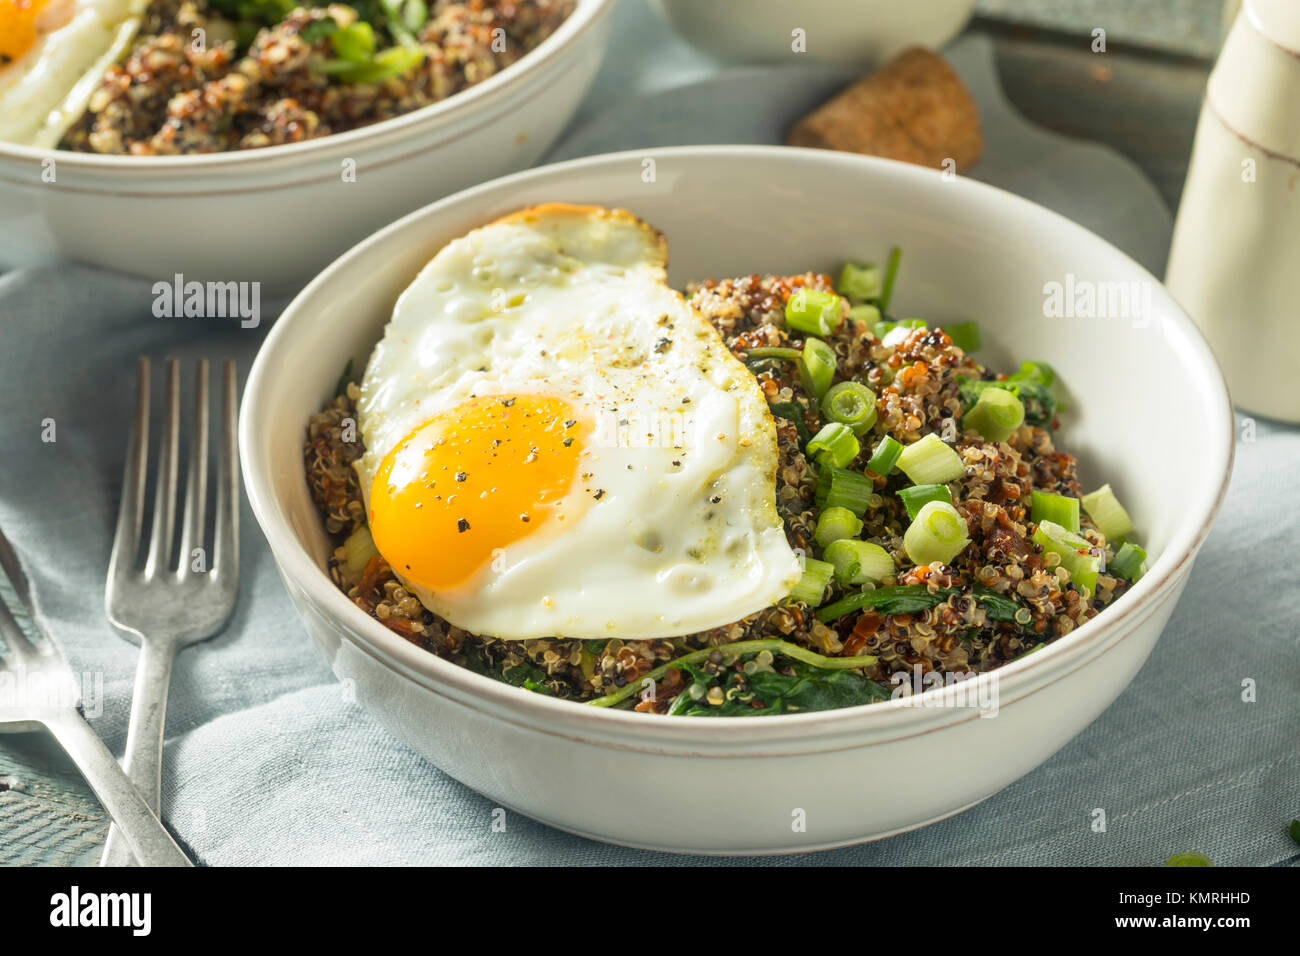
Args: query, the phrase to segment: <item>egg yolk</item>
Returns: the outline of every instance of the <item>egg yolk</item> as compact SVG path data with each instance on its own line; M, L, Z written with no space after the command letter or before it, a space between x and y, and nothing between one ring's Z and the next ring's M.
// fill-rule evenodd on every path
M377 549L401 577L433 591L458 587L491 563L499 550L566 516L565 500L579 473L579 457L591 428L568 402L548 395L497 395L470 399L418 426L384 457L372 482L368 523Z
M27 51L34 44L36 36L36 20L47 0L0 0L0 66L17 59Z

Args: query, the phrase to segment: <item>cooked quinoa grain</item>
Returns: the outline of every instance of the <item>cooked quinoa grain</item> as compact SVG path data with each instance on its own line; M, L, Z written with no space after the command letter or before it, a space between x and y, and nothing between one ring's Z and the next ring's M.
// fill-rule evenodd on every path
M1091 597L1075 586L1057 556L1033 544L1029 508L1034 489L1079 498L1075 458L1056 449L1050 429L1024 423L1004 442L990 442L960 424L966 407L961 385L995 378L937 329L915 329L891 348L850 314L845 300L841 322L827 340L837 355L836 381L862 381L877 395L877 422L861 439L861 454L846 467L870 477L874 486L859 537L886 549L896 566L877 586L924 588L936 606L909 613L881 613L868 607L822 623L807 604L788 600L735 623L670 640L502 640L471 635L437 618L409 594L369 541L354 463L363 450L355 435L356 384L350 384L310 421L304 455L312 496L338 545L330 564L330 575L359 607L410 641L461 665L525 688L576 701L591 701L643 683L658 670L651 693L630 693L620 705L651 713L764 713L760 688L784 679L792 701L803 673L785 653L725 653L726 644L780 640L823 656L875 659L862 667L837 672L843 689L828 683L819 694L846 693L841 704L888 697L895 675L972 674L992 670L1083 625L1124 591L1128 582L1102 571ZM802 452L800 432L819 428L819 412L805 392L793 361L748 359L749 349L804 346L804 338L784 325L785 303L799 288L833 291L829 276L809 273L791 276L753 276L699 282L686 290L691 303L719 332L730 349L753 371L774 412L779 454L775 498L791 547L815 556L817 470ZM864 470L873 448L887 434L907 446L928 434L939 434L959 455L964 474L949 484L956 510L966 523L970 542L950 564L912 565L902 547L909 516L896 492L910 483L901 472L886 476ZM1082 536L1109 562L1115 551L1084 515ZM822 606L862 590L832 583ZM999 596L1014 613L990 617L987 594Z
M173 155L250 149L309 140L378 122L435 103L482 81L510 66L550 36L574 9L574 0L438 0L429 4L429 16L417 36L423 61L407 72L375 82L343 82L321 69L334 55L330 35L321 25L326 21L341 29L358 23L358 9L346 4L295 7L277 23L261 28L246 45L241 45L236 24L222 17L216 0L155 0L148 7L142 27L125 59L110 68L89 100L88 109L62 140L60 148L86 152L139 155Z

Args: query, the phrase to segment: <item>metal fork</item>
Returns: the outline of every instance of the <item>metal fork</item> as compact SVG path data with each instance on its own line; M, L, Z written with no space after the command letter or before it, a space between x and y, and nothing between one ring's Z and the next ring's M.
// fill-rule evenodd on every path
M172 560L176 537L180 396L179 361L167 360L166 411L158 463L151 535L142 564L139 560L148 466L150 391L150 368L147 358L140 358L135 423L128 447L118 521L108 570L105 603L109 621L119 635L141 645L124 760L125 770L153 809L158 809L161 795L161 760L169 682L176 651L217 634L232 613L238 588L238 471L236 443L236 379L234 361L224 363L224 420L217 458L215 528L210 552L204 547L208 472L208 360L198 360L194 424L177 561ZM129 849L112 826L100 865L129 865Z
M153 866L189 866L190 862L81 713L78 681L69 666L47 636L38 646L30 643L7 606L0 600L0 628L10 653L0 657L0 731L22 732L43 729L52 733L75 763L142 863ZM7 539L0 532L0 562L21 602L33 611L26 579Z

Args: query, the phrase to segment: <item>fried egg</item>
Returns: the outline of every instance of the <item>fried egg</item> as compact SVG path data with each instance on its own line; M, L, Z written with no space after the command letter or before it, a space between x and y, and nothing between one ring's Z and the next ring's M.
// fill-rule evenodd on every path
M53 148L85 110L87 102L108 68L122 55L138 29L147 0L0 0L0 141Z
M654 229L625 211L551 203L507 216L445 245L401 296L364 373L356 420L367 451L356 463L375 546L407 588L441 618L472 633L503 638L650 638L688 634L733 622L783 599L800 576L800 559L788 544L775 504L776 430L761 388L713 327L665 283L666 243Z

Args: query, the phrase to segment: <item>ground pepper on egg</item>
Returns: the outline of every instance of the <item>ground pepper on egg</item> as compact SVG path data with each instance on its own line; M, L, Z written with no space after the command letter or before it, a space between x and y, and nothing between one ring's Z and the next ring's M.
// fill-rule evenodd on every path
M304 455L313 498L338 546L329 564L332 578L357 606L410 641L457 664L530 690L580 702L620 696L619 705L643 712L736 715L849 705L890 697L892 677L900 673L965 675L989 671L1075 630L1123 593L1128 582L1102 570L1090 597L1073 584L1058 555L1033 543L1029 501L1034 490L1078 498L1077 461L1055 447L1050 428L1025 422L999 443L961 426L967 404L961 387L995 378L938 328L915 328L889 346L842 301L841 322L826 338L836 356L835 382L860 381L876 394L876 423L861 438L861 454L845 467L865 474L874 484L859 537L880 544L894 558L895 572L876 583L881 587L923 588L935 605L907 613L882 613L869 607L822 623L807 604L789 600L726 626L667 640L502 640L477 636L441 621L404 588L365 535L361 491L351 464L364 452L360 442L343 440L347 422L355 422L356 384L350 383L310 421ZM873 447L887 434L907 446L929 435L949 435L964 473L950 484L954 506L965 521L970 542L949 564L912 565L902 545L910 518L897 492L910 483L900 472L886 477L864 470ZM802 450L805 436L819 427L819 416L792 361L748 360L774 415L779 455L774 496L791 548L815 554L817 474ZM805 337L785 324L786 304L799 289L835 291L830 276L810 273L702 281L687 288L689 301L742 361L759 348L802 348ZM870 665L836 670L810 666L778 648L793 645L812 659L875 658ZM1084 513L1080 535L1110 561L1116 552ZM823 606L861 589L832 583ZM1006 612L992 616L982 595L1000 596ZM769 641L740 655L726 652L726 645ZM639 687L654 674L653 695L620 691Z

